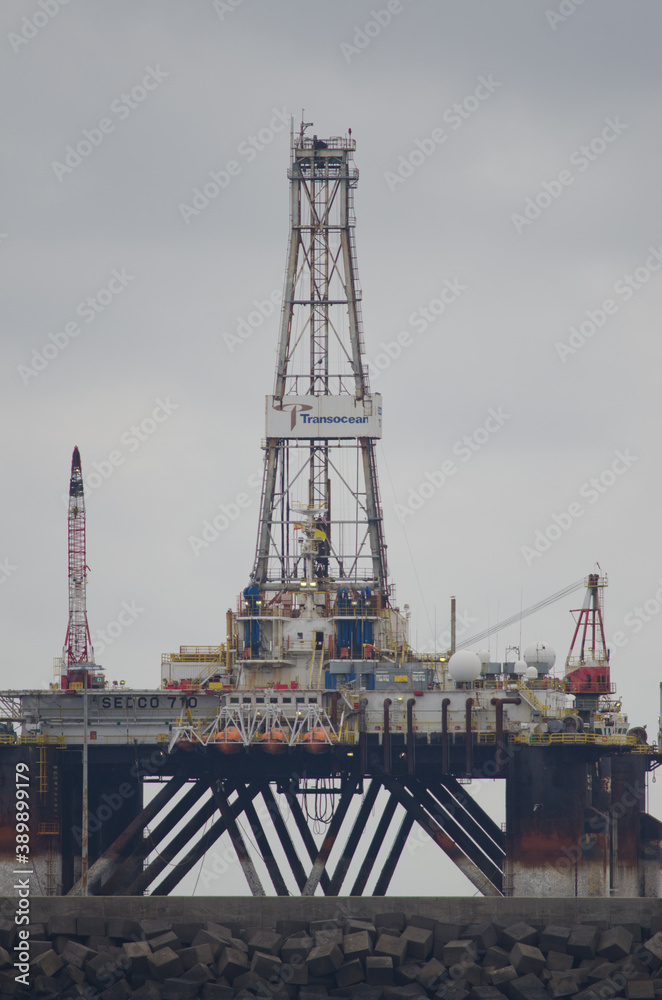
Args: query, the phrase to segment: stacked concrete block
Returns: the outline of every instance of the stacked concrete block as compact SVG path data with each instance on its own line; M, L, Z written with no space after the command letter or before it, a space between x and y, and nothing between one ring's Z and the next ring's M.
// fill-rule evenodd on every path
M245 926L223 919L172 924L162 919L140 920L58 916L31 926L30 987L19 982L11 953L16 939L15 927L0 925L0 996L24 997L123 1000L382 1000L628 1000L662 1000L662 916L646 927L630 924L533 925L523 921L506 925L492 922L461 925L385 910L369 920L355 918L327 921L281 920L276 927Z

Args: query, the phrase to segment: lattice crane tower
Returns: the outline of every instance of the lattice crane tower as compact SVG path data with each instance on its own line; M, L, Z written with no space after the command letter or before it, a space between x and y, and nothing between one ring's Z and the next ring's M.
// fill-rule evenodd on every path
M95 664L86 608L86 584L88 567L86 560L86 519L83 476L79 449L75 446L72 457L68 507L68 624L61 658L56 659L55 664L57 684L63 688L103 687L103 674L100 667Z
M389 587L374 443L382 434L382 395L370 392L364 356L360 288L356 257L353 199L359 173L353 162L355 142L350 135L322 140L305 134L311 123L302 123L298 133L291 132L290 199L290 231L274 390L266 401L266 452L255 563L240 611L252 619L246 641L252 656L263 658L277 636L266 636L258 619L272 617L276 608L303 619L377 617L389 608ZM335 656L343 649L359 656L375 639L373 626L351 630L340 624ZM335 629L319 626L315 641L333 651L326 639ZM307 645L309 635L299 629L295 636Z

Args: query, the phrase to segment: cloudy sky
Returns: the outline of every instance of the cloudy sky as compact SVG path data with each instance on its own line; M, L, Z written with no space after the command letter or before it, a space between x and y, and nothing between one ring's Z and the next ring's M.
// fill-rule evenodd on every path
M538 601L599 567L610 576L605 605L614 676L632 721L657 731L662 595L659 433L661 265L659 3L616 0L379 0L375 3L248 0L68 0L4 0L0 13L3 144L0 252L3 256L2 403L2 687L47 685L67 627L66 496L73 445L79 445L88 489L88 611L98 659L112 678L137 686L157 686L161 652L222 641L226 612L246 584L253 561L259 497L250 483L261 469L265 393L271 392L278 322L275 310L238 344L236 328L282 288L288 225L289 118L310 120L320 137L353 130L360 181L355 203L366 347L374 388L384 396L384 439L377 452L390 568L399 603L412 608L412 640L425 649L442 647L453 593L466 637ZM522 643L544 638L564 660L572 636L571 598L522 623ZM190 539L242 492L251 502L216 540L196 551ZM491 638L492 659L521 639L518 625ZM133 620L109 644L100 637L128 604Z

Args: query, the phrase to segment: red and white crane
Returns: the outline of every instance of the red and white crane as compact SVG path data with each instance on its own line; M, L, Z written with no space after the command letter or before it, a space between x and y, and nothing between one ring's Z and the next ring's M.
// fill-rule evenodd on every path
M61 685L63 689L90 687L103 687L103 675L95 663L86 609L86 579L88 568L86 561L86 525L84 487L79 449L75 446L72 457L68 510L68 622L62 657Z

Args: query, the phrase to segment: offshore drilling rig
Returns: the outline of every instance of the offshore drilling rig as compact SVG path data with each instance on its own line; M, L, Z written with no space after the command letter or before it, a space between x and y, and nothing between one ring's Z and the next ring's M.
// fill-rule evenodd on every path
M489 655L453 648L443 656L418 656L409 644L409 615L395 606L388 574L374 444L382 435L382 398L370 389L365 365L353 200L358 178L351 134L321 140L304 125L291 136L289 245L273 395L267 396L265 463L254 566L226 620L226 641L216 646L185 646L163 657L159 690L109 689L93 659L85 610L84 503L79 451L74 451L69 508L69 627L57 678L49 691L6 691L0 697L6 720L19 730L0 737L3 769L29 757L32 767L33 859L44 894L163 895L172 891L226 832L254 894L265 894L265 872L276 894L385 894L413 827L420 827L485 895L659 896L662 826L646 813L646 776L662 759L641 728L630 727L614 694L603 620L604 574L590 573L563 678L553 677L554 652L536 643L513 662L491 663ZM503 778L506 786L506 830L502 830L471 796L468 784L477 778ZM161 784L154 799L142 801L147 781ZM0 801L1 827L10 826L9 802ZM257 848L246 842L242 821L251 828ZM366 837L373 809L380 817Z

